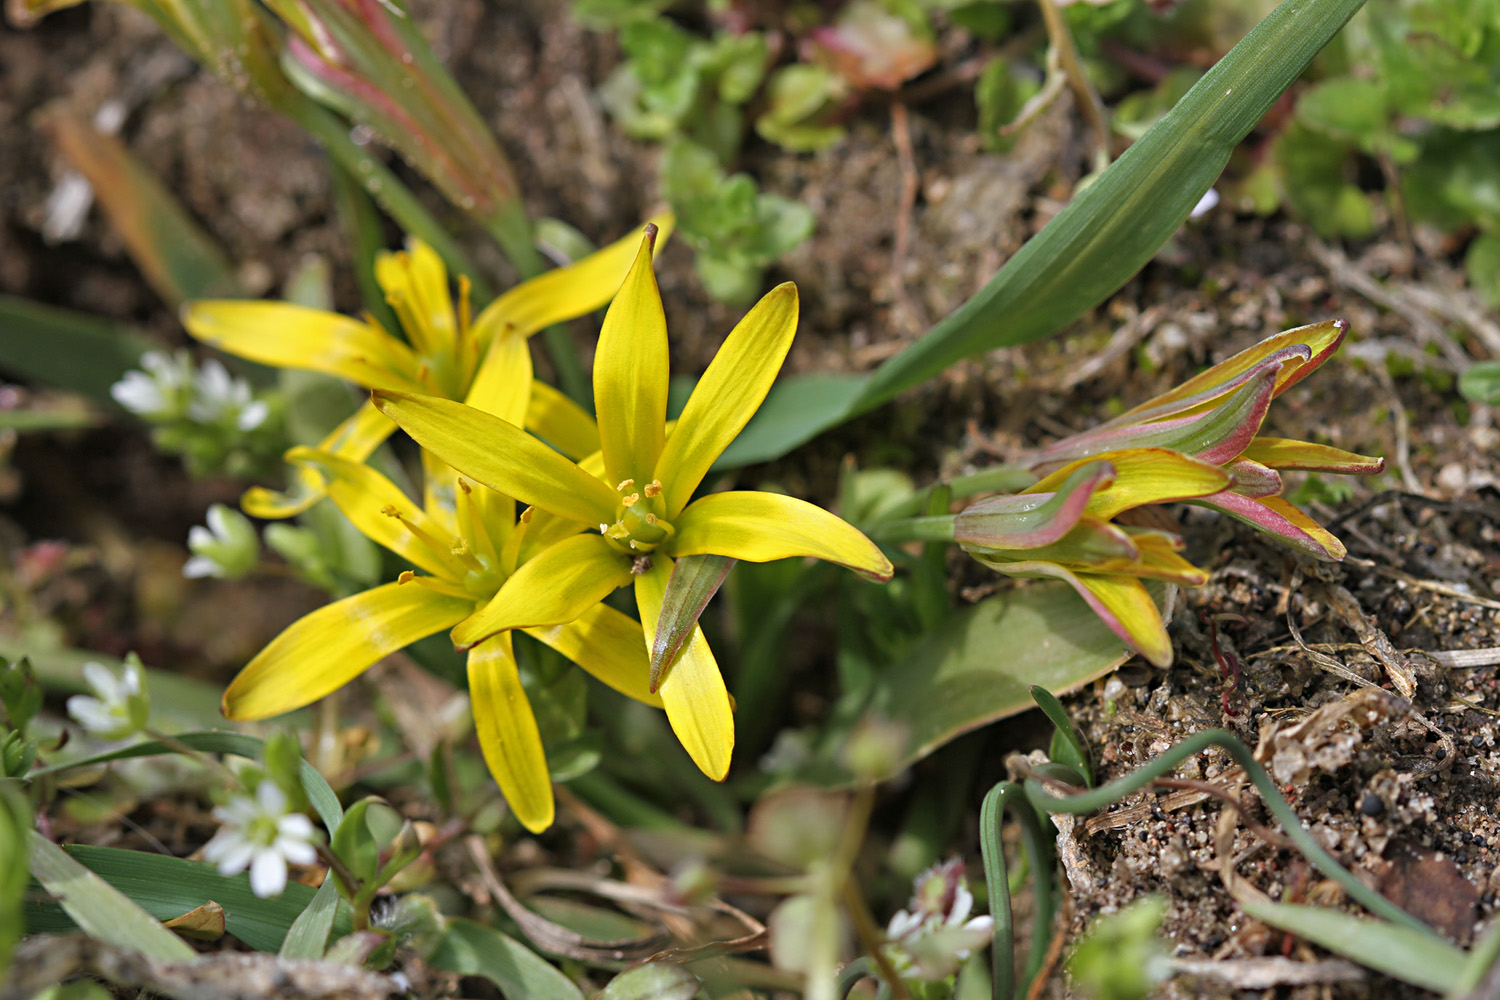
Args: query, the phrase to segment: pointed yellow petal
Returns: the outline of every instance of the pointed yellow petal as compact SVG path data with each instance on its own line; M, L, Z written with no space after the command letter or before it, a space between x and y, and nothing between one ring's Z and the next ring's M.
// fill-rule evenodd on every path
M663 449L654 474L664 485L667 518L672 521L685 506L711 465L755 414L776 378L795 334L798 315L798 297L795 285L787 281L767 293L729 334L697 385L678 420L678 426Z
M375 277L400 320L407 337L418 352L425 355L453 354L457 340L457 324L448 282L447 270L440 256L421 239L410 238L406 252L397 253L385 252L377 254L374 263Z
M1316 558L1339 562L1346 554L1346 548L1338 538L1304 512L1283 498L1275 496L1251 498L1227 491L1190 502L1222 511Z
M283 519L301 513L326 496L326 485L322 475L313 468L298 465L289 471L291 481L286 492L278 492L262 487L251 487L242 495L241 504L247 514L264 519ZM354 414L338 425L316 449L356 462L364 462L396 429L396 425L366 400Z
M644 634L640 623L604 604L596 604L570 623L544 628L524 629L527 633L565 656L597 679L630 698L658 708L662 707L661 697L649 691L649 663L644 643Z
M451 553L454 531L452 526L439 523L387 478L369 466L305 448L292 448L287 454L288 461L314 468L326 478L328 494L349 520L367 537L432 574L454 582L463 581L466 569Z
M631 561L599 534L585 534L556 543L519 567L489 603L453 629L452 641L461 648L472 645L501 630L562 624L574 620L613 591L631 581Z
M524 427L569 457L576 459L598 452L600 448L599 432L594 417L558 390L540 381L533 381Z
M529 341L519 336L506 334L494 339L488 349L464 401L469 405L498 417L517 426L523 426L528 413L533 382L533 371Z
M542 510L532 509L530 516L530 521L518 552L519 561L524 563L555 543L578 534L586 530L585 526L579 522L557 516Z
M1256 437L1241 456L1274 469L1283 469L1321 471L1342 474L1373 474L1383 471L1385 464L1384 458L1365 456L1324 445L1303 441L1265 437Z
M533 833L540 833L553 823L555 808L550 778L537 722L521 683L508 632L502 633L472 648L468 655L468 678L475 725L483 755L508 804L522 824Z
M1288 360L1278 371L1274 395L1278 396L1314 371L1337 350L1348 330L1348 324L1342 320L1330 320L1293 329L1269 337L1164 393L1128 411L1124 416L1157 409L1164 405L1212 390L1216 385L1229 383L1236 377L1250 370L1276 352L1298 345L1306 345L1311 355L1305 360L1298 358ZM1203 407L1212 405L1208 398L1196 405Z
M663 446L669 375L668 341L665 318L652 266L651 247L655 231L648 228L626 280L611 304L602 325L594 360L593 384L603 456L609 479L617 483L631 477L641 483L649 482Z
M410 349L373 325L334 313L278 302L227 300L202 300L186 304L181 320L194 337L231 354L275 367L315 371L341 377L367 388L420 389L415 377L418 365Z
M617 497L612 489L521 429L478 409L437 397L377 390L373 395L376 405L420 444L466 476L517 500L588 525L614 522Z
M866 576L883 581L891 578L893 566L879 548L858 530L832 513L799 499L765 492L736 491L705 495L687 507L673 524L677 532L666 546L673 557L711 553L754 562L809 556L843 565Z
M734 744L734 723L731 702L716 662L700 628L693 635L667 669L658 690L671 725L680 742L703 773L721 782L727 776ZM657 556L650 570L635 577L635 593L643 623L645 646L650 648L672 567L670 558Z
M1228 488L1231 476L1218 466L1203 462L1169 449L1142 448L1108 452L1069 463L1026 490L1025 494L1055 492L1077 468L1090 462L1106 460L1115 468L1116 476L1113 482L1095 492L1089 502L1086 513L1107 521L1122 511L1136 507L1214 494Z
M1173 649L1158 609L1143 584L1136 577L1078 573L1054 563L1040 561L1011 563L993 562L981 557L980 561L1008 575L1059 579L1069 583L1107 627L1128 645L1158 667L1169 667L1173 660Z
M487 339L508 331L525 338L553 324L584 315L602 307L619 291L626 275L637 255L640 239L635 231L628 235L573 263L542 274L511 289L492 302L475 321L474 333L482 345ZM672 214L666 213L651 220L658 226L657 247L664 245L673 225Z
M254 720L281 714L308 704L347 684L380 658L454 624L472 609L474 602L447 596L424 587L390 583L317 609L288 627L246 666L223 695L222 711L229 719Z

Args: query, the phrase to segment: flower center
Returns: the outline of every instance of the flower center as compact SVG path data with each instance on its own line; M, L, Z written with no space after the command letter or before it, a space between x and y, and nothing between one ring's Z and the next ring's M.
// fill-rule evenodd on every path
M664 506L661 483L656 479L637 490L633 479L627 479L616 487L620 497L616 521L612 524L600 524L600 532L623 552L632 555L650 552L675 534L673 526L663 518Z

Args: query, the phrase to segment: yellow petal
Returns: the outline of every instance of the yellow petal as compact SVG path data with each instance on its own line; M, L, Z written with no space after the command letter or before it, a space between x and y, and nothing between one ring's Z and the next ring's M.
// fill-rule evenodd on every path
M374 276L400 320L410 342L423 355L453 354L457 341L457 324L448 282L447 270L440 256L424 240L410 238L405 253L381 252L375 256Z
M795 284L788 282L774 288L761 299L729 334L697 385L678 420L678 426L663 449L654 474L664 485L667 517L671 521L685 507L706 472L755 414L774 382L792 342L798 320L798 296Z
M1218 466L1203 462L1169 449L1143 448L1108 452L1075 461L1053 472L1036 484L1024 490L1025 494L1055 492L1076 469L1089 462L1108 461L1115 469L1116 477L1112 483L1097 490L1089 501L1086 513L1107 521L1122 511L1141 506L1209 495L1227 489L1231 479L1230 475Z
M437 397L377 390L373 395L377 407L397 423L422 446L471 479L518 500L584 524L614 523L617 497L613 490L520 428L477 409Z
M1324 445L1303 441L1257 436L1240 456L1275 469L1323 471L1344 474L1372 474L1383 471L1385 463L1383 458L1365 456Z
M893 566L879 548L858 530L832 513L799 499L765 492L737 491L705 495L687 507L674 523L676 533L667 545L672 556L715 554L755 562L794 557L811 557L837 563L880 581L891 579Z
M452 639L460 648L472 645L501 630L556 625L572 621L631 579L631 561L599 534L577 535L552 545L519 567L487 605L463 621L453 630Z
M472 648L468 655L468 679L475 727L486 763L513 812L527 829L538 834L552 825L555 808L550 778L537 722L521 683L508 632L502 633Z
M569 623L552 627L524 629L527 633L565 656L597 679L630 698L658 708L662 707L661 697L649 690L649 661L644 643L644 633L639 622L603 604L597 604Z
M666 670L658 690L674 733L702 772L718 782L727 776L734 745L734 720L730 699L714 657L700 629L695 628L693 635ZM643 624L645 647L651 647L672 565L669 558L658 556L649 571L635 576L635 593Z
M429 588L392 583L343 599L312 612L288 627L248 664L234 680L223 695L222 710L228 719L253 720L281 714L308 704L345 685L382 657L454 624L472 609L474 602L437 593Z
M594 358L593 384L603 456L609 479L617 483L629 478L648 483L663 447L669 376L669 362L666 323L651 259L652 230L641 240L635 262L604 318Z
M979 560L1008 575L1060 579L1070 584L1106 626L1132 648L1158 667L1169 667L1173 660L1173 649L1158 609L1144 585L1135 577L1075 572L1058 564L1041 561L1008 563Z
M584 315L602 307L618 292L636 255L641 240L635 231L628 235L573 263L544 273L513 288L492 302L475 320L474 333L482 345L489 338L509 331L524 338L556 323ZM652 219L658 227L657 247L664 245L673 225L673 218L669 212Z
M518 426L523 426L529 409L533 380L533 369L528 340L516 335L503 335L492 340L464 401L468 404Z
M569 457L576 459L598 452L600 447L599 433L595 418L561 392L544 382L533 381L524 427Z
M1273 396L1278 396L1314 371L1337 350L1348 330L1348 324L1341 320L1330 320L1285 331L1265 339L1166 392L1128 411L1124 416L1158 408L1165 404L1181 400L1212 389L1216 385L1228 382L1259 364L1269 356L1286 348L1301 344L1307 346L1311 352L1308 360L1292 359L1283 364L1278 371ZM1211 407L1213 396L1199 403L1194 409Z
M315 371L334 375L368 388L421 389L415 378L418 366L411 349L371 324L333 313L280 302L225 300L202 300L186 304L182 317L183 324L196 339L240 357L274 367Z
M369 466L305 448L292 448L286 455L289 461L316 469L325 477L329 495L349 520L367 537L434 575L456 583L463 580L467 569L452 555L453 529L436 521L415 501L410 498L384 476ZM395 517L386 511L399 512Z
M291 481L286 492L276 492L263 487L251 487L242 495L241 504L247 514L261 519L283 519L301 513L326 496L326 482L316 469L305 466L295 466L289 472ZM356 462L364 462L396 429L396 425L366 400L354 414L339 425L317 446L317 450L335 455Z

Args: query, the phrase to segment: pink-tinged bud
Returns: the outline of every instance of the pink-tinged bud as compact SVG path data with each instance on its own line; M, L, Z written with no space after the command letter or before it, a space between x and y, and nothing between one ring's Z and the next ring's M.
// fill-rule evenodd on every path
M996 497L974 504L954 518L955 540L962 544L1014 550L1033 549L1057 542L1077 525L1095 491L1114 482L1115 470L1107 461L1089 463L1075 470L1055 492L1009 495Z
M453 204L488 224L518 210L518 187L509 164L486 125L435 56L404 10L380 0L270 0L269 5L291 29L284 66L294 83L308 95L367 128L433 183Z

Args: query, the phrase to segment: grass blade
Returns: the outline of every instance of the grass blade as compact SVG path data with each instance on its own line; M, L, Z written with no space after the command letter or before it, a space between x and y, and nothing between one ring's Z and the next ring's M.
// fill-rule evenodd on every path
M78 927L90 936L113 946L130 949L160 960L174 962L192 961L196 956L194 950L114 886L71 857L55 844L32 831L29 870L45 890L59 901L61 907ZM199 905L193 903L168 915L176 916Z
M519 942L496 930L473 921L459 918L451 920L442 939L427 961L434 968L466 975L484 977L494 983L508 1000L582 1000L582 994L563 973Z
M275 952L281 947L291 927L315 899L315 889L292 881L280 896L264 899L254 896L247 875L221 876L213 865L167 856L113 848L73 845L64 850L51 845L76 875L80 870L128 903L134 916L113 918L119 925L149 923L176 917L211 900L224 908L227 931L257 951ZM62 907L47 903L31 903L26 906L27 933L65 932L77 924L87 932L110 943L142 949L96 932L64 903ZM332 926L334 935L348 934L351 922L347 905L337 906ZM33 866L33 871L46 888L55 893ZM163 927L159 930L187 948ZM187 958L196 957L189 948ZM183 960L179 954L170 960Z
M1461 950L1434 936L1420 933L1385 922L1314 906L1246 901L1240 905L1247 914L1273 927L1293 933L1333 952L1374 970L1420 987L1438 992L1448 992L1458 989L1463 977L1467 957Z
M0 370L29 381L73 391L118 410L108 390L128 370L138 366L141 355L155 346L153 341L135 329L80 312L47 306L16 297L0 295Z

